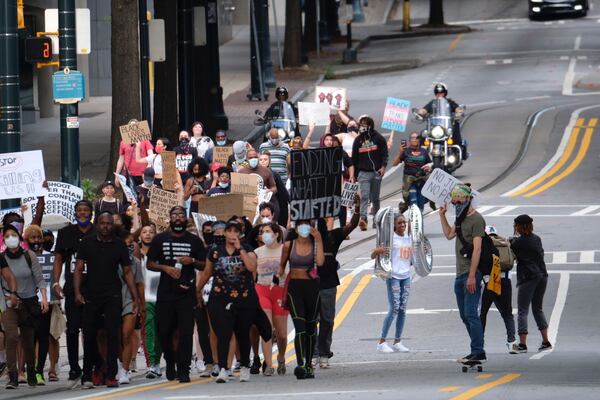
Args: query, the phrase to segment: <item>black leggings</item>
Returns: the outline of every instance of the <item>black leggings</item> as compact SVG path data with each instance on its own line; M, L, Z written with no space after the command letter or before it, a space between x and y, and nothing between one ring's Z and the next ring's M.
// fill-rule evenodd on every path
M291 279L288 286L287 303L287 307L290 312L296 333L294 343L297 362L298 366L303 366L310 367L312 360L316 338L316 330L317 318L320 305L320 300L319 281L311 279L307 280L297 279Z
M157 330L164 356L167 366L173 366L176 362L178 377L185 377L189 372L193 343L194 311L196 300L194 296L187 295L177 300L169 301L157 301L156 305L157 315ZM178 335L177 349L174 348L173 337L177 331Z
M234 332L240 350L241 356L240 364L244 367L250 367L250 329L255 320L255 316L258 305L256 301L248 301L241 307L232 303L228 300L215 297L211 297L208 304L208 311L212 326L217 338L217 343L219 367L229 369L231 366L227 364L230 340Z
M496 293L486 289L483 289L480 318L484 332L485 332L487 316L489 309L493 303L495 305L504 321L507 335L507 341L511 343L511 342L515 341L515 324L512 310L512 284L510 279L506 278L501 278L501 293L499 297Z
M38 352L36 373L43 374L44 367L48 353L49 347L49 340L50 332L49 334L51 319L52 309L53 305L50 305L49 311L44 314L41 314L37 327L35 331L35 342L38 343Z
M207 309L206 306L198 306L195 311L195 317L199 341L200 345L203 355L203 362L206 364L213 364L214 362L210 344L210 329Z

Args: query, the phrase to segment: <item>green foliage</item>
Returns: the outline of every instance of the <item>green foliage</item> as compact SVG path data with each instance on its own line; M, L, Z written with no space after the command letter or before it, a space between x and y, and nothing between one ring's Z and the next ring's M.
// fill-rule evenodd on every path
M334 79L335 77L335 73L333 67L330 65L326 65L325 67L324 74L324 78L327 80Z
M95 200L96 196L96 189L93 183L93 179L86 178L82 180L81 187L83 191L84 199L88 200L92 202Z

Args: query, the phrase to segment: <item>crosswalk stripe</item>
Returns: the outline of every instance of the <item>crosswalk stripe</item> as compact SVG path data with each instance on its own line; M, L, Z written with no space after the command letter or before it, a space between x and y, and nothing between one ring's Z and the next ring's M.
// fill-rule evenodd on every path
M583 264L589 264L594 263L595 253L595 251L584 251L580 252L580 263Z
M557 264L566 263L567 261L567 252L554 252L552 262L553 264Z
M596 210L600 209L600 205L596 205L594 206L589 206L581 210L575 212L570 215L572 216L579 216L589 214Z
M486 215L487 216L499 216L507 213L519 207L517 206L505 206L491 213Z

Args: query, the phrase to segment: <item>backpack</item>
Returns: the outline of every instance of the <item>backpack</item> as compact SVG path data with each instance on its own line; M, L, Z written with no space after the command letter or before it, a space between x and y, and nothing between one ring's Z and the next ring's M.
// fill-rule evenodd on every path
M514 254L510 247L510 243L507 238L494 234L489 236L499 253L501 271L504 272L509 271L513 268L515 259Z
M486 234L482 238L481 252L478 269L484 276L489 276L491 272L493 264L493 255L499 257L499 251L494 244L491 237ZM466 258L471 258L474 246L466 241L459 226L456 226L456 234L463 247L459 250L461 255Z

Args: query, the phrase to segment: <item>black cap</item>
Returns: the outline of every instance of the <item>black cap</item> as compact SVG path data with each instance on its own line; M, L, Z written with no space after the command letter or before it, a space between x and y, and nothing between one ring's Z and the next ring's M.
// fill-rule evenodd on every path
M148 167L144 170L143 177L145 179L150 179L150 178L154 179L155 177L155 171L152 167Z
M112 181L108 180L109 181L105 181L102 185L102 189L108 186L113 186L111 187L115 188L115 184Z
M242 229L240 225L237 221L233 220L232 220L226 223L225 230L227 230L233 227L234 228L238 230L239 233L240 231L241 233Z
M518 216L514 219L514 223L522 225L523 224L528 224L533 222L533 220L530 216L526 214L523 214Z

